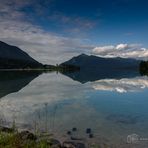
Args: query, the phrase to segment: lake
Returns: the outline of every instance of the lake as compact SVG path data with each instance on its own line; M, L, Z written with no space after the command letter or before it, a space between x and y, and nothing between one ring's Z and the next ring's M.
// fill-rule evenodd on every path
M70 137L67 132L72 130L72 128L78 129L72 133L74 137L85 139L85 142L99 143L101 142L110 145L115 145L118 147L126 147L130 146L143 148L146 147L148 140L143 138L148 138L148 76L141 76L137 74L131 75L129 77L125 76L115 77L95 78L95 80L87 78L87 79L81 81L77 74L63 74L55 72L48 73L34 72L0 72L0 125L11 126L14 122L19 129L26 129L43 133L47 132L55 135L52 135L61 139ZM127 135L135 134L139 137L138 141L131 139L127 139ZM91 139L86 132L86 128L90 128L93 134Z

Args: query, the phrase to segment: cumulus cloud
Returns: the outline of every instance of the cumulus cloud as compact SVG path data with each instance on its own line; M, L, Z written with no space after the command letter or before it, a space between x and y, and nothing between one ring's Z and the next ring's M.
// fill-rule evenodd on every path
M148 49L140 47L142 46L138 44L119 44L115 46L114 45L104 46L97 47L93 48L92 53L99 56L106 57L115 57L130 58L145 59L147 59L148 57Z
M128 79L124 78L119 80L115 79L105 79L96 81L93 85L93 88L96 90L110 91L114 91L120 93L132 92L139 91L145 88L148 88L148 78L146 77L137 77L135 78Z

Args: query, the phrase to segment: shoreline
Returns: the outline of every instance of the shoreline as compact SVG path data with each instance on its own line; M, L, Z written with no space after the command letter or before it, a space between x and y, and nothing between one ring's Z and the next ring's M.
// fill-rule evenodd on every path
M0 69L0 71L55 71L52 69Z
M32 132L28 130L25 130L19 131L14 128L4 127L5 126L0 126L0 147L3 146L1 147L7 146L13 148L19 147L24 148L59 148L87 148L86 144L79 139L71 140L73 139L62 140L54 137L53 134L45 133L39 134L35 134Z
M133 148L131 147L138 148L143 148L147 146L147 143L130 143L132 144L126 143L114 144L109 142L107 139L103 139L102 137L99 138L94 140L92 139L87 139L79 138L81 139L74 138L73 139L71 135L69 138L64 137L66 136L60 137L55 135L51 133L36 133L36 134L28 130L21 130L19 131L12 127L12 128L1 126L0 127L0 147L4 147L7 146L13 148L19 147L24 148L66 148Z

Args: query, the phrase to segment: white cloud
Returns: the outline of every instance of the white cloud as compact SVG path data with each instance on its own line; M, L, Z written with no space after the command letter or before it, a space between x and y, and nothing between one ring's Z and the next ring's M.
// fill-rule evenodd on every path
M146 77L138 77L134 78L128 79L125 78L117 80L118 79L107 79L99 80L95 82L94 81L93 88L96 90L110 91L114 91L120 93L132 92L139 91L145 88L148 88L148 78Z
M19 11L24 7L32 5L32 4L37 5L35 1L33 0L32 1L28 0L21 0L23 1L15 0L10 1L8 0L2 1L0 0L1 4L0 5L0 40L5 42L19 47L25 51L34 58L40 62L50 64L54 64L63 62L69 58L79 53L84 52L89 49L85 50L83 47L88 45L83 43L85 39L81 39L66 37L60 36L62 35L52 33L45 30L39 26L31 23L31 21L28 21L29 17L24 11ZM37 9L39 7L35 6L33 6Z
M145 59L147 59L148 57L148 49L144 48L143 48L138 44L119 44L115 46L113 45L105 46L97 47L93 48L92 53L98 56L107 57L115 57L130 58Z
M84 49L84 44L87 48L87 45L85 45L82 40L74 38L63 37L63 36L53 34L53 33L46 32L39 27L26 22L17 21L9 20L3 20L0 24L0 35L1 33L0 40L1 40L10 44L15 45L19 47L28 53L33 57L39 61L43 63L55 64L58 63L62 62L75 55L76 54L80 53L82 51L87 52L85 51L89 49ZM90 49L93 47L89 47Z
M28 16L25 11L20 11L25 7L32 6L37 14L44 9L34 0L6 0L0 0L0 40L19 47L25 51L34 58L40 62L50 64L54 64L63 62L72 57L78 54L83 53L91 53L91 49L93 54L104 57L122 57L129 58L127 57L136 58L144 58L144 59L148 57L148 51L146 48L142 48L138 45L132 44L131 45L125 44L121 44L114 46L113 45L98 47L94 47L90 42L83 38L78 38L66 37L56 34L49 32L45 30L39 26L32 23L32 17ZM78 28L65 27L67 28L66 32L70 32L68 30L69 28L71 33L73 29L77 35L79 31L84 32L81 28L91 29L95 24L89 20L85 18L77 17L71 18L64 15L60 13L56 14L49 15L49 21L59 20L61 21L61 25L67 23L67 24L72 23L70 26L76 27ZM48 1L49 3L52 1Z
M128 45L126 44L120 44L116 46L116 49L120 50L124 49L128 49Z

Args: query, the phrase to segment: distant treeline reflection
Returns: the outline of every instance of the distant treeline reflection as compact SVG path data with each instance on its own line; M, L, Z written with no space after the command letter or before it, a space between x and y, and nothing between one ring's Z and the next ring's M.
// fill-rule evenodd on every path
M148 77L148 61L141 61L139 68L140 74L143 75L147 75Z

